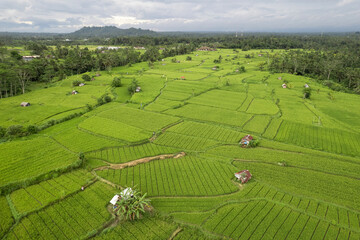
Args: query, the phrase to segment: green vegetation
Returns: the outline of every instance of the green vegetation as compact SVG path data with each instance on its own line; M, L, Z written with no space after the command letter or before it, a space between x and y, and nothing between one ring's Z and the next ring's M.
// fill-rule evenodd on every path
M0 132L0 239L164 239L291 239L360 239L359 173L360 169L360 150L359 95L335 91L313 79L285 69L275 69L279 56L290 56L293 51L277 50L253 50L259 39L253 38L254 44L245 38L237 45L244 50L218 48L214 51L188 51L193 45L177 50L168 47L160 52L154 46L145 49L98 50L94 45L68 49L71 55L86 48L91 49L94 59L121 56L129 58L118 67L111 64L89 71L83 65L75 66L77 57L63 56L66 72L70 66L78 74L46 84L32 85L32 90L20 95L1 99ZM109 200L128 187L138 189L138 197L147 196L152 206L130 211L129 202L120 202L121 207L114 210ZM253 176L245 185L236 180L234 173L247 169ZM239 144L240 140L249 133L254 137L257 147L242 148ZM305 83L312 87L311 96L304 96ZM58 55L67 48L51 47ZM80 87L85 75L94 77ZM32 46L33 51L47 51L40 46ZM28 107L19 107L24 100L32 104ZM123 41L122 36L110 41ZM135 198L131 202L137 205L139 199ZM219 39L219 43L228 44L225 40ZM281 88L286 80L288 88ZM70 94L75 89L79 94Z

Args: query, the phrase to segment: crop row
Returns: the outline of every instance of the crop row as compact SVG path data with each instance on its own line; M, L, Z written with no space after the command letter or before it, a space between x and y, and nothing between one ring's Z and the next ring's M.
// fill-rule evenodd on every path
M138 186L142 192L146 192L151 196L202 196L217 195L234 192L237 188L232 183L230 179L234 171L233 168L225 164L219 163L212 161L188 156L183 158L173 159L156 160L148 163L137 165L133 167L128 167L120 170L106 169L108 170L96 171L98 175L114 183L124 186Z
M326 201L330 198L333 199L332 202L343 206L350 206L356 209L360 207L358 200L360 196L358 190L359 180L311 170L300 169L291 167L284 167L276 165L253 162L235 162L235 165L242 169L249 169L258 180L265 182L285 191L292 192L306 196L312 197ZM340 183L342 187L338 187Z
M313 148L323 150L330 152L353 155L359 155L360 151L360 134L352 133L340 130L320 127L301 124L299 123L284 121L281 125L277 135L274 139L285 142L289 142L301 146Z
M194 136L203 138L216 140L223 143L238 143L245 134L231 129L230 129L219 126L212 125L203 123L199 123L195 122L186 121L182 123L170 128L168 131L186 135Z
M167 110L165 113L183 117L205 121L220 123L229 125L238 126L240 127L247 121L251 118L251 115L245 113L223 109L207 106L192 104L188 104L180 108Z
M0 186L5 185L8 183L13 182L20 181L43 174L55 169L67 166L76 161L76 156L72 153L68 151L51 139L46 137L39 137L29 140L19 140L0 144L0 168L1 172L0 177ZM53 159L50 162L49 159Z
M247 113L256 114L267 114L272 115L276 114L279 110L275 103L270 100L265 99L261 99L255 98L251 103L251 104L247 110Z
M165 146L169 146L183 150L198 151L199 151L203 150L207 148L218 144L218 142L214 141L214 140L196 137L190 136L185 135L172 132L166 132L163 134L154 141L155 144L157 144Z
M272 139L276 136L279 128L282 123L283 120L280 118L273 118L265 131L266 132L262 135L267 138Z
M242 112L246 112L248 109L250 105L254 99L254 98L251 94L247 94L247 97L246 98L242 104L237 110Z
M241 106L242 102L244 101L246 97L246 93L233 92L221 90L213 90L211 91L210 91L195 97L189 100L188 102L201 105L205 105L232 110L236 110L237 108Z
M47 205L52 202L80 189L84 185L94 178L91 174L83 170L79 170L74 172L68 173L56 178L41 182L41 183L25 188L14 191L10 195L12 201L15 206L16 210L20 213L24 213L38 209Z
M100 113L98 116L120 122L124 123L131 126L149 131L156 131L166 126L179 121L179 118L162 114L126 107L121 106L121 107L114 108Z
M75 152L84 152L98 149L102 147L115 146L120 144L119 141L94 135L87 132L81 131L75 127L62 132L60 133L62 134L55 135L53 138L60 143Z
M21 221L12 229L8 235L8 239L72 239L84 237L90 232L100 227L110 217L105 206L109 200L113 195L113 190L102 183L96 183L84 191L48 207L38 212L35 212L21 219Z
M326 238L329 239L336 239L339 233L343 232L344 238L340 239L357 239L360 233L347 229L341 228L326 221L304 214L300 211L294 210L286 206L274 203L264 200L256 200L248 202L235 204L230 204L220 208L204 225L205 228L213 232L235 239L320 239ZM329 226L335 229L333 231L328 231ZM319 236L318 238L314 238L314 236Z
M269 123L270 119L270 117L265 115L255 115L250 121L245 124L244 129L245 130L253 132L260 133L264 132L265 129Z
M14 220L10 209L6 198L4 197L0 197L0 239L5 234L12 225L14 222Z
M109 119L96 116L87 119L79 124L79 127L94 133L131 142L135 142L150 138L152 133L139 128L131 126L127 124L117 121Z
M209 153L219 156L230 157L230 158L243 159L239 161L250 160L274 165L285 164L292 167L306 169L326 173L333 175L341 175L345 177L357 178L359 177L360 165L355 158L341 156L332 154L327 156L325 155L315 155L313 150L307 153L301 153L296 152L296 146L294 152L290 151L292 146L289 144L289 148L285 151L275 149L263 148L248 149L240 148L237 146L220 146L209 150Z
M168 239L176 227L175 225L152 217L146 217L136 221L128 221L120 224L114 228L109 231L105 232L94 238L95 240L102 239L125 239L123 240L130 239L144 240L151 239Z
M169 91L185 93L192 94L198 94L203 92L216 86L215 85L214 83L205 82L201 81L194 81L178 80L174 80L176 81L171 81L167 83L167 85L165 89L165 91Z
M178 150L174 148L163 146L158 145L150 143L146 143L146 144L131 146L114 147L93 151L86 154L87 157L91 157L101 159L113 163L123 163L142 158L146 157L155 156L163 154L169 154L178 152Z

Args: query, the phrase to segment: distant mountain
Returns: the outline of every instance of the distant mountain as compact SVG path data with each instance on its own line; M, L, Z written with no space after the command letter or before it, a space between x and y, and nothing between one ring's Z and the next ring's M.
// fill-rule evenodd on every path
M84 27L72 33L66 34L66 36L74 38L81 38L102 37L108 37L127 36L154 36L159 35L155 32L150 30L146 30L133 28L125 29L121 29L114 26L105 26L103 27Z

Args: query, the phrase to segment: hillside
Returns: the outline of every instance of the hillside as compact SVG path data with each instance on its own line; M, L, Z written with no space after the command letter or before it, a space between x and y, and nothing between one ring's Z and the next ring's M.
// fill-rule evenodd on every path
M174 235L174 239L360 239L360 121L360 96L331 90L313 79L291 74L274 74L258 68L262 63L267 62L266 50L237 51L228 49L212 51L196 51L192 54L166 58L151 65L145 62L89 74L98 76L84 86L74 88L80 93L72 95L72 81L81 79L81 75L74 75L49 87L6 99L0 99L0 109L4 114L0 118L0 126L49 124L48 128L30 136L0 143L0 239L168 239ZM109 200L124 187L135 187L148 196L157 214L145 214L141 220L116 222L109 209ZM240 147L239 142L246 134L251 134L260 144L253 148ZM249 182L242 184L234 177L234 173L247 169L253 174ZM135 78L142 90L130 96L127 87ZM97 100L105 95L112 97L112 102L97 106ZM114 88L110 85L114 77L121 78L122 86ZM306 83L312 89L310 98L303 98ZM32 102L29 107L18 107L22 101ZM95 28L89 32L101 32L104 30ZM268 54L282 53L281 49ZM85 28L80 35L89 31Z
M121 29L114 26L106 26L102 27L84 27L74 32L67 34L66 35L66 36L74 38L80 38L101 37L108 37L127 36L155 36L158 34L155 32L150 30L146 30L133 28L125 29Z

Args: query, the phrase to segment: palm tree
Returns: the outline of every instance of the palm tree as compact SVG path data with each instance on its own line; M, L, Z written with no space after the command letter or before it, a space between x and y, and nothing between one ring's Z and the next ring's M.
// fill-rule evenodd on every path
M143 195L139 192L135 190L132 191L132 196L126 197L122 197L117 203L119 206L116 210L118 214L122 216L126 219L132 220L139 219L142 213L145 213L145 207L149 207L150 205L150 200L146 198L146 193Z

